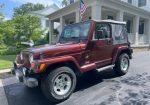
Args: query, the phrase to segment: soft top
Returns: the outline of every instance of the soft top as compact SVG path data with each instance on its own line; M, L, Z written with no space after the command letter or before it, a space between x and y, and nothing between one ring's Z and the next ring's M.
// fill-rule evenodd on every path
M122 24L126 25L126 22L117 21L113 20L99 20L101 21L97 20L93 20L93 21L100 22L104 22L116 24Z

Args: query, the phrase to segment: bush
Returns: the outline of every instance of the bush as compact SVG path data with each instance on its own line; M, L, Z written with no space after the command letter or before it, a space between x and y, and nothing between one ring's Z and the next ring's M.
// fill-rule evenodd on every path
M6 49L1 49L0 51L0 55L17 55L19 53L21 53L19 52L23 49L19 48L18 50L18 48L14 50L13 50L10 48Z
M7 49L7 46L3 44L0 45L0 50L3 49Z

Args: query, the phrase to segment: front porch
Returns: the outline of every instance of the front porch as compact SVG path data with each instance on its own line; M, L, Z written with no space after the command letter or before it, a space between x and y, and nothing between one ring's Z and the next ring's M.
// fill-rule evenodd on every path
M96 0L92 2L91 0L87 0L88 8L84 16L85 20L92 19L97 20L101 20L110 19L120 21L126 21L127 23L127 28L129 39L133 46L144 46L149 44L150 42L150 13L141 9L128 4L117 0L116 1L112 0L102 0L96 1ZM70 24L78 22L80 22L79 7L79 2L75 2L77 3L72 4L69 6L55 12L49 15L50 23L50 43L55 43L58 39L61 32L64 26ZM59 24L59 29L57 26L57 28L55 27L55 23ZM56 33L56 29L58 32L59 33Z

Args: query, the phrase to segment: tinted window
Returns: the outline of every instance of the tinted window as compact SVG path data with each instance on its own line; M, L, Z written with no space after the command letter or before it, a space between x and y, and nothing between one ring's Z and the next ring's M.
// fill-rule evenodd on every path
M100 39L110 38L110 26L108 24L102 23L97 23L95 28L94 39L98 39L98 35L101 30L103 34L101 36L100 34Z

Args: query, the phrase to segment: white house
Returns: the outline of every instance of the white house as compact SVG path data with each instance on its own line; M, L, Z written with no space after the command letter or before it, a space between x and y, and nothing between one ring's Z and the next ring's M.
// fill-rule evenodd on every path
M138 7L148 11L150 11L150 0L121 0L123 1Z
M52 5L42 10L34 11L29 14L39 17L41 22L42 29L50 28L49 27L49 20L46 16L60 9L57 5L53 4Z
M85 16L87 20L90 19L98 20L111 19L119 21L126 21L127 23L127 28L129 35L129 39L133 46L148 46L150 42L150 12L146 10L142 9L143 7L138 8L139 4L140 3L134 2L139 0L128 0L129 1L121 0L84 0L87 2L88 6L88 8L85 14ZM51 33L50 34L50 43L52 42L53 36L54 25L55 21L57 23L59 22L61 26L61 31L65 25L73 23L80 22L79 7L79 2L80 1L76 0L76 2L69 5L68 6L58 10L47 16L49 19L50 28L49 28ZM132 1L132 3L130 4L130 3L128 2ZM133 5L131 5L132 4L133 3Z

